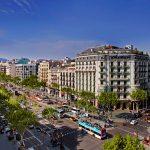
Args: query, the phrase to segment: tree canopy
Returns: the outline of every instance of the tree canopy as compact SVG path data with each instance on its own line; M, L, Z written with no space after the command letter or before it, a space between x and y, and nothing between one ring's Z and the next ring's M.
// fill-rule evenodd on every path
M148 94L146 90L140 89L138 89L140 88L133 90L130 95L130 96L133 102L134 100L137 105L137 111L139 107L139 103L147 99L148 98Z
M56 116L57 110L51 107L49 108L45 108L42 112L42 116L46 118L50 121L54 121L53 120Z
M131 97L133 101L141 101L146 100L148 95L147 96L147 91L143 90L138 88L138 89L133 90L130 95L130 97Z
M21 84L25 86L33 89L41 87L44 85L45 87L45 83L42 81L43 82L38 81L38 80L37 76L33 75L29 76L31 77L28 77L21 82Z
M98 95L98 100L99 104L105 108L108 108L106 109L110 110L110 108L118 103L118 97L116 93L112 92L101 92L99 96Z
M104 148L104 150L145 150L144 145L142 144L140 144L140 142L137 138L133 137L132 136L127 134L125 137L124 135L124 137L119 134L116 134L111 141L109 141L105 142L103 146Z

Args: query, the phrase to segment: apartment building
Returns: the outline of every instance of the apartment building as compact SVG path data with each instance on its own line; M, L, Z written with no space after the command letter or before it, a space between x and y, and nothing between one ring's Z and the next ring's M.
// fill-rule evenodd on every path
M61 88L65 87L70 88L73 90L75 89L75 63L74 61L70 63L66 66L62 67L60 75L60 86ZM59 96L62 97L66 97L64 98L73 100L74 98L74 96L72 95L67 95L67 93L65 93L61 91L60 90ZM70 96L72 97L69 97Z
M6 75L11 75L9 76L15 77L16 75L16 64L8 62L8 64L6 68Z
M44 81L44 82L48 83L48 76L50 65L50 63L45 61L44 61L40 63L39 62L38 71L38 77L40 81Z
M7 62L0 62L0 73L5 73L6 75L6 68L8 64Z
M15 66L16 72L16 76L20 77L21 81L22 80L32 75L37 75L37 65L35 64L16 64Z
M76 88L75 87L75 63L71 63L73 64L70 64L70 66L64 67L61 69L60 78L60 86L63 87L68 87L72 89Z
M131 107L130 99L131 101L130 95L129 95L131 91L138 87L140 87L144 89L150 90L150 78L149 80L150 74L150 60L149 55L139 50L135 49L134 50L132 45L129 45L123 48L121 48L115 46L107 45L104 46L87 49L76 56L76 71L75 73L76 77L75 82L75 86L76 90L80 91L81 90L90 91L95 93L95 95L99 95L102 91L112 91L117 93L119 98L120 102L118 105L119 108L127 108Z
M49 70L48 77L48 85L52 85L52 83L54 83L61 84L59 83L60 77L61 67L59 66L55 67L51 67Z

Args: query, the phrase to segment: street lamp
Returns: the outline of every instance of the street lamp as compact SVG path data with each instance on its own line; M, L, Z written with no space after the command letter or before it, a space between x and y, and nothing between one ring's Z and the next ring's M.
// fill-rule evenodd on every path
M136 128L136 136L138 139L138 125Z

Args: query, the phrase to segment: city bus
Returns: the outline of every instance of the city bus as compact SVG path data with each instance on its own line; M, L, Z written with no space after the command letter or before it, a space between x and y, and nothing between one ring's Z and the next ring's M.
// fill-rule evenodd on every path
M96 137L97 138L101 139L101 140L105 138L107 136L106 129L103 128L99 126L95 126L90 123L88 123L84 121L79 121L78 123L79 129L86 131L87 133L91 135Z

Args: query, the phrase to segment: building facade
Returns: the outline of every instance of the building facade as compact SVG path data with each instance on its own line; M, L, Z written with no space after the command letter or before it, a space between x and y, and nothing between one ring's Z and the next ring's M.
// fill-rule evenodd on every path
M49 86L53 84L51 83L55 83L60 84L59 81L60 81L60 77L61 67L57 66L59 67L52 67L49 69L48 78L48 84Z
M39 63L38 70L38 78L40 81L44 81L44 82L48 83L48 76L49 72L50 64L49 62L44 62L46 61Z
M149 91L150 86L149 75L150 77L149 60L149 55L143 52L136 49L133 49L133 46L123 48L115 47L117 46L105 45L107 46L103 46L89 49L77 55L76 60L76 75L75 86L76 90L80 91L81 90L90 91L95 93L95 95L99 95L102 91L109 91L116 92L120 101L118 105L119 108L129 108L130 100L131 100L130 95L131 91L139 87L143 89L147 89Z
M16 64L12 63L8 63L7 67L6 68L6 75L11 75L9 76L15 77L16 75Z
M23 80L32 75L37 75L37 65L35 64L16 64L15 66L16 72L16 76L20 77L21 80Z
M0 73L5 73L6 75L6 69L8 65L8 63L6 62L0 62Z

